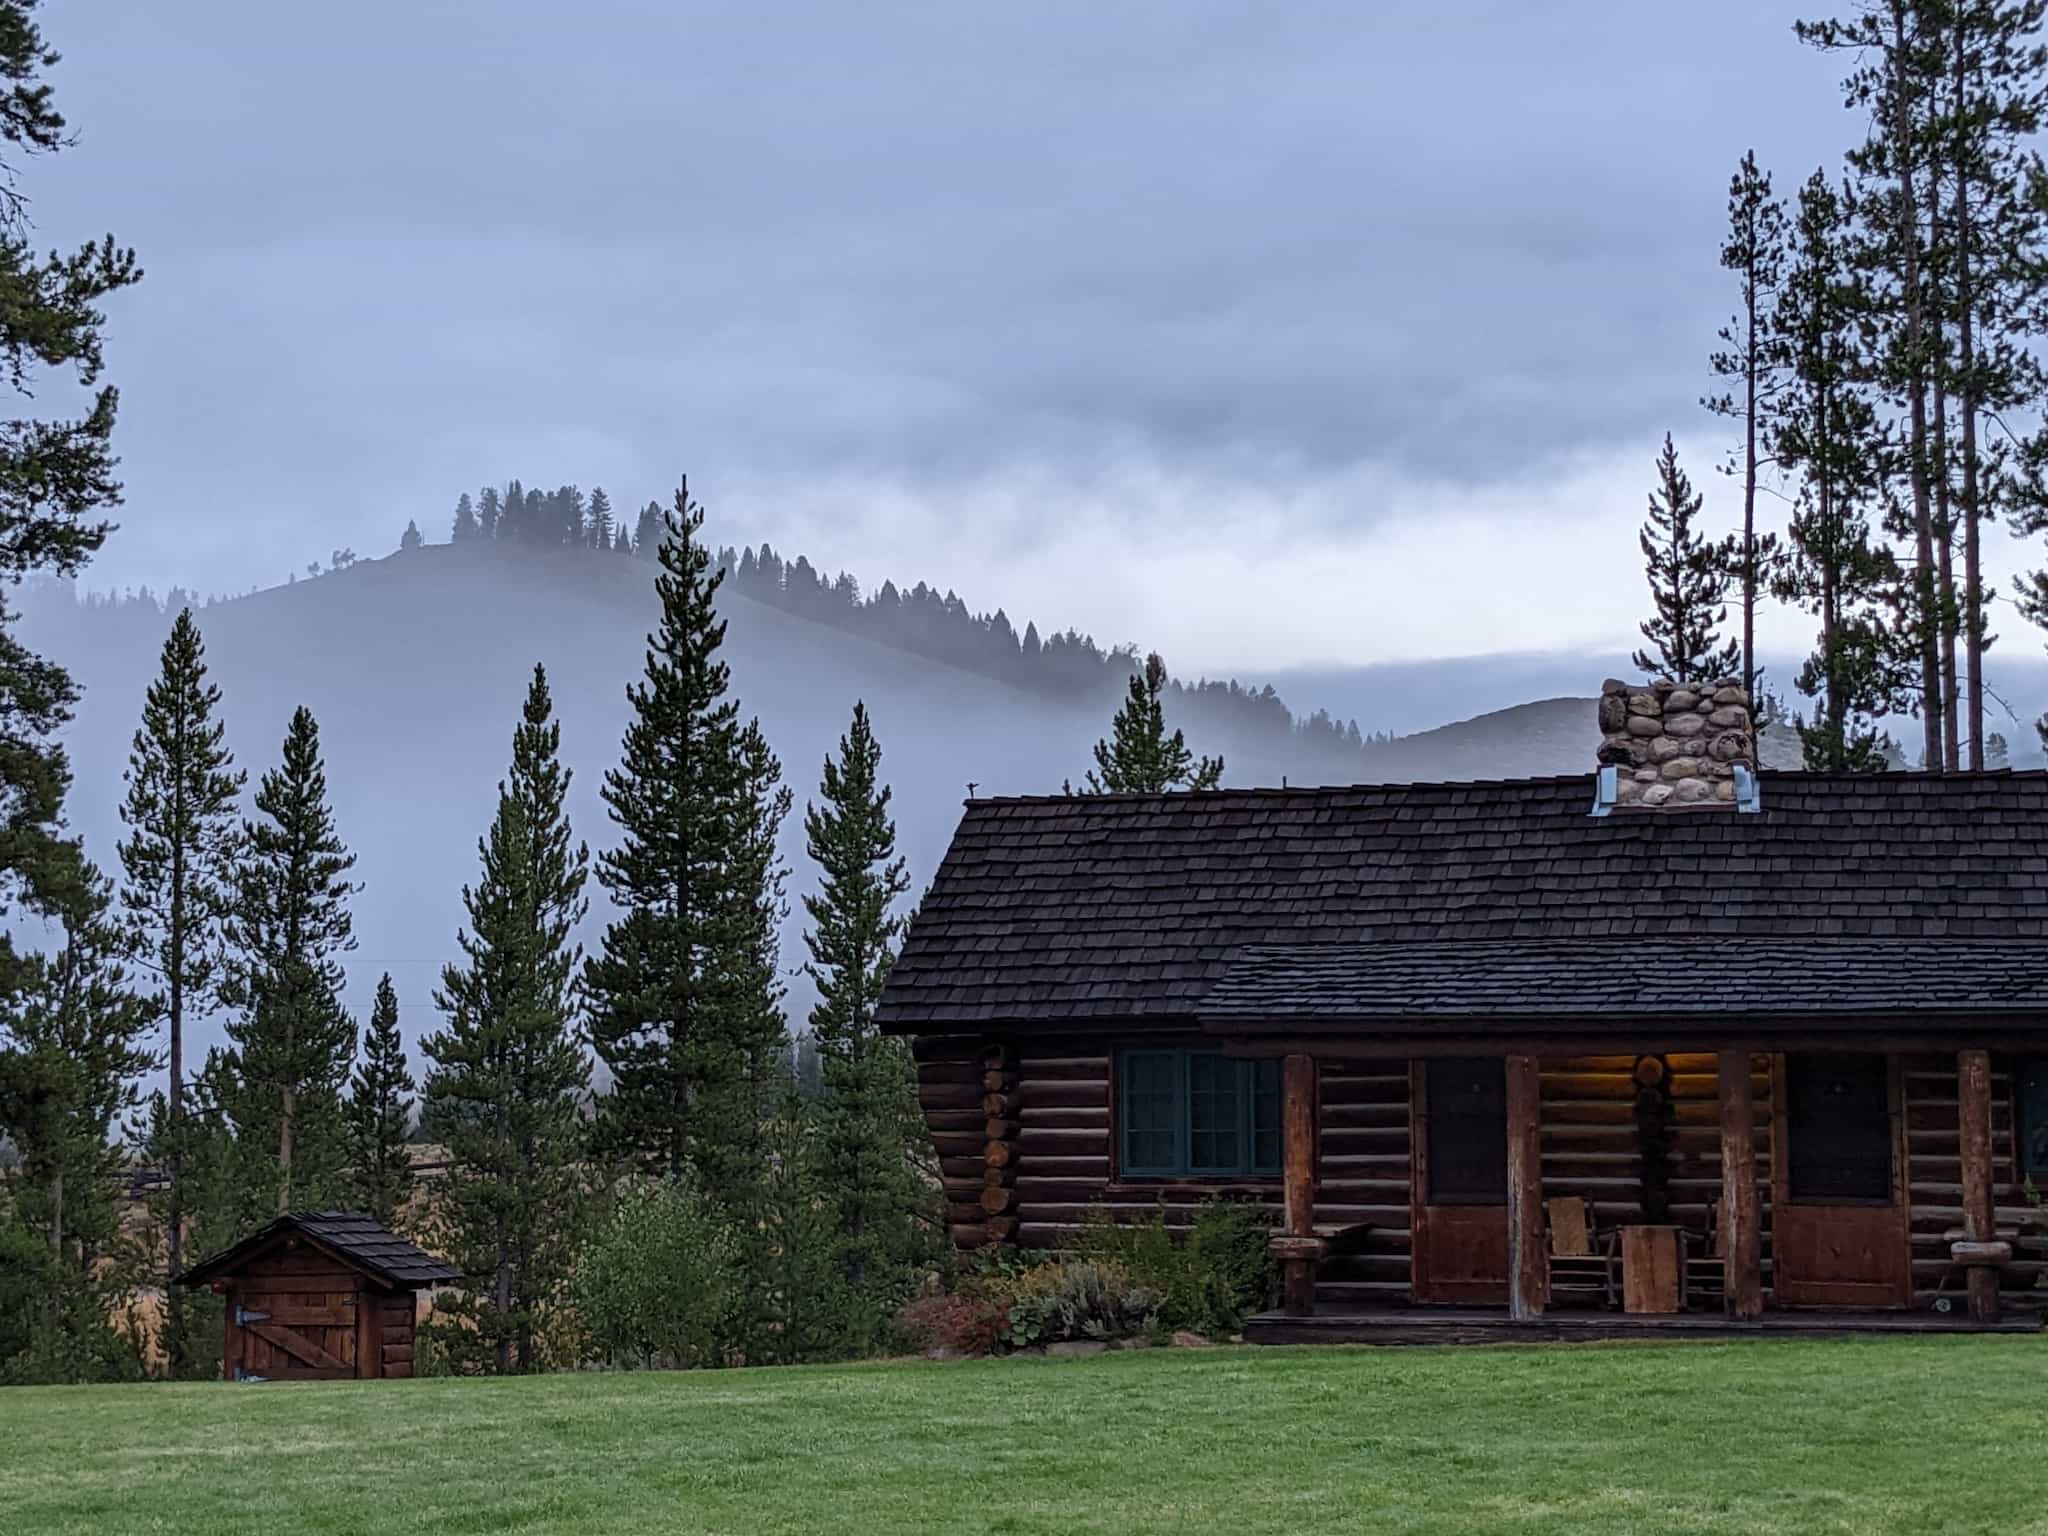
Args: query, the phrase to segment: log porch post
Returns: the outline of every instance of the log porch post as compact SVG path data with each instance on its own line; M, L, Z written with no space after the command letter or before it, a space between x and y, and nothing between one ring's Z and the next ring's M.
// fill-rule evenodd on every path
M1744 1321L1757 1319L1762 1309L1760 1216L1754 1155L1754 1112L1750 1053L1746 1050L1723 1050L1717 1057L1722 1192L1721 1237L1725 1274L1724 1306L1728 1317Z
M1284 1267L1284 1308L1290 1315L1307 1316L1313 1314L1316 1264L1322 1245L1315 1235L1313 1215L1317 1157L1315 1123L1317 1065L1314 1056L1295 1052L1284 1057L1282 1070L1284 1242L1274 1243Z
M1516 1319L1534 1319L1543 1316L1549 1296L1549 1277L1544 1235L1540 1151L1540 1077L1538 1057L1512 1054L1505 1061L1507 1140L1507 1206L1510 1316Z
M1976 1322L1994 1322L1999 1314L1999 1266L1984 1260L1996 1242L1992 1156L1990 1074L1987 1051L1968 1048L1958 1053L1958 1085L1961 1167L1961 1199L1964 1221L1964 1242L1973 1246L1967 1281L1969 1316Z

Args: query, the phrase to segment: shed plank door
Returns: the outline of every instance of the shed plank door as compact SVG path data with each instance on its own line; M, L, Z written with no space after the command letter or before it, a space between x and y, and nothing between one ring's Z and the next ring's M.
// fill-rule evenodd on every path
M1792 1054L1777 1059L1774 1075L1772 1158L1774 1208L1772 1213L1773 1283L1776 1302L1786 1306L1858 1306L1894 1308L1909 1306L1912 1296L1910 1218L1906 1193L1901 1070L1897 1059L1871 1054Z
M317 1258L293 1256L258 1262L238 1284L235 1297L247 1320L241 1325L242 1367L246 1372L269 1379L346 1379L358 1376L358 1284L354 1274Z
M1508 1299L1507 1146L1505 1064L1502 1058L1439 1058L1411 1065L1411 1215L1413 1238L1411 1290L1417 1303L1505 1304Z

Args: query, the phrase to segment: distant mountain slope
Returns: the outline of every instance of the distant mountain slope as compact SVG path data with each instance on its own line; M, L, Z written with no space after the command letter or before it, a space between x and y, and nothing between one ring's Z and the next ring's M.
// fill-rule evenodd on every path
M206 607L200 614L233 748L252 776L273 762L290 709L303 701L321 721L339 827L359 856L358 950L351 958L351 1000L364 1008L378 973L393 972L412 1039L434 1022L430 994L462 918L460 900L508 753L510 732L533 663L546 663L561 716L576 829L597 848L611 839L598 788L617 755L628 683L638 676L657 606L648 565L600 553L481 544L432 546ZM1109 709L1060 701L732 595L723 603L735 689L776 746L800 808L785 830L794 908L805 883L800 810L857 697L867 702L883 745L905 852L919 883L934 869L971 782L982 795L1055 792L1084 774ZM71 668L86 692L70 737L77 778L71 817L95 857L111 867L126 750L169 618L147 605L95 608L41 601L24 620L32 641ZM1476 778L1591 771L1595 743L1592 699L1532 703L1364 749L1365 768L1345 778ZM1327 756L1282 734L1210 735L1190 724L1193 746L1226 753L1231 784L1328 782ZM785 966L794 974L802 959L799 916L786 926ZM598 892L584 941L594 944L606 912ZM807 1003L793 974L792 1021L801 1022Z

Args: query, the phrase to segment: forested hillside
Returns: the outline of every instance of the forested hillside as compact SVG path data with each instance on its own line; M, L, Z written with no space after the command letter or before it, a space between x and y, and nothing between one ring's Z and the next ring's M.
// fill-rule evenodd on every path
M434 1019L427 997L461 920L460 897L503 765L504 739L536 660L547 665L563 730L563 758L576 774L568 806L577 832L602 848L613 834L597 795L627 719L625 685L637 675L656 608L651 565L616 553L498 540L420 545L381 560L352 560L281 587L197 606L232 748L247 766L271 761L294 706L306 703L321 722L339 830L359 856L358 948L348 959L351 1001L365 1009L377 974L394 973L409 1040ZM929 879L964 796L1055 792L1080 783L1124 686L1131 656L1066 633L1031 650L1032 625L1006 651L987 644L1010 621L975 618L960 598L926 588L861 600L792 559L773 588L757 551L736 556L722 600L737 695L760 719L802 804L855 699L865 700L884 748L912 878ZM1173 691L1167 709L1197 749L1225 756L1227 784L1355 782L1379 778L1480 777L1589 770L1595 735L1590 697L1536 703L1398 741L1357 736L1312 713L1305 728L1273 689L1229 682ZM127 745L179 594L78 601L63 587L33 593L24 622L37 643L68 657L85 693L69 738L78 777L71 815L95 856L111 860ZM803 878L799 818L784 828L785 853ZM785 964L800 952L794 919L786 929Z

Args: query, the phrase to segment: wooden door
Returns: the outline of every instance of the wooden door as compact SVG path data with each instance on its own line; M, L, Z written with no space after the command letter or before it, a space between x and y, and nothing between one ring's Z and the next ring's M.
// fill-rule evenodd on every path
M1508 1301L1507 1146L1504 1060L1500 1058L1446 1058L1411 1062L1411 1295L1417 1303L1502 1305Z
M1772 1105L1772 1266L1774 1299L1779 1306L1907 1307L1912 1301L1911 1246L1901 1064L1895 1056L1795 1053L1774 1058Z
M361 1289L356 1274L316 1256L291 1255L257 1261L234 1280L226 1295L229 1330L228 1374L268 1380L354 1378L358 1376Z

